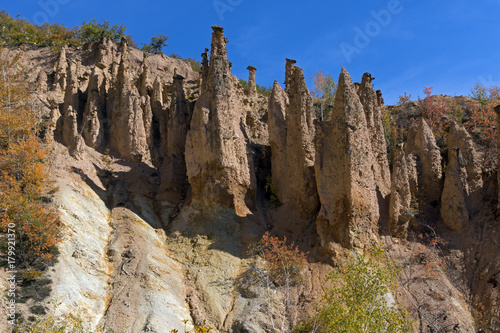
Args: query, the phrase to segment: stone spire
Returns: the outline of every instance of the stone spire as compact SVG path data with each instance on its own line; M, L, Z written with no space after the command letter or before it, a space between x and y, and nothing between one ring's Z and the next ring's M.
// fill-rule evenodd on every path
M249 66L248 65L247 70L249 70L248 89L248 96L252 97L257 95L257 91L255 79L255 76L257 68L253 66Z
M369 133L371 138L370 143L375 160L373 166L374 179L375 179L378 190L384 199L391 193L391 176L388 161L385 134L382 119L382 111L380 107L380 102L376 92L372 86L372 82L375 78L372 77L370 73L364 73L362 79L358 92L359 97L364 109Z
M376 185L372 169L374 161L371 146L371 136L368 128L365 114L355 86L346 70L343 67L338 82L337 91L331 117L323 129L322 138L319 140L315 166L317 183L320 200L322 205L317 220L317 227L322 246L328 253L335 253L336 242L345 247L366 247L378 233L379 217L379 208L377 200Z
M103 123L106 101L105 81L104 76L96 65L93 70L90 77L87 92L87 101L83 117L83 136L87 145L93 148L98 148L104 144L104 132Z
M271 155L272 177L277 186L276 196L280 202L290 206L305 218L310 218L317 212L319 205L314 174L314 162L315 156L313 114L312 100L308 91L301 68L293 66L288 74L288 93L285 93L279 84L275 82L269 99L268 118L269 136L272 154Z
M444 224L451 230L457 231L462 229L469 219L469 215L467 209L465 200L467 180L467 175L465 169L465 161L458 147L449 146L448 152L449 158L446 171L444 186L441 198L441 208L440 212Z
M237 94L238 79L230 73L230 64L227 59L226 40L221 26L213 26L212 42L209 69L204 80L202 91L194 109L191 124L186 140L186 169L194 200L217 203L234 208L239 215L246 215L250 213L247 204L247 200L252 200L255 192L255 174L249 170L253 164L249 163L249 147L247 146L246 135L242 129L245 117L245 111Z
M411 200L410 177L408 168L406 155L402 143L396 147L394 154L390 202L389 209L389 228L391 235L402 238L406 238L409 224L412 217L410 208L411 206Z
M63 46L61 49L55 71L54 85L55 84L57 88L63 91L66 89L66 82L67 66L67 61L66 54L67 46Z
M289 93L288 92L288 90L291 79L292 81L293 70L295 66L296 62L296 60L286 58L285 73L285 92Z
M111 115L110 138L110 145L114 149L123 157L129 160L139 162L149 159L149 151L148 147L144 113L144 101L142 101L136 87L132 85L128 69L128 62L124 56L122 56L117 75L109 94L108 101L107 110Z

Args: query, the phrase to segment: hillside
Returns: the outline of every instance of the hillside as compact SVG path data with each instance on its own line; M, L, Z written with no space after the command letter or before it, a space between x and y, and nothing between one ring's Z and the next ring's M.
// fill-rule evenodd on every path
M461 111L458 123L448 116L420 113L419 103L441 103L440 96L395 107L383 106L382 92L374 90L369 72L356 84L343 67L337 82L335 99L328 117L316 119L315 108L301 68L291 59L286 59L284 88L276 80L269 98L257 92L254 70L251 66L247 90L232 73L222 26L213 26L212 45L202 53L202 72L195 72L187 61L141 51L128 45L125 38L119 44L109 40L62 48L57 54L51 48L25 45L0 48L3 57L17 58L19 68L25 69L44 123L41 139L50 153L51 205L58 210L61 222L57 261L43 269L43 276L30 279L17 278L17 287L25 301L16 303L16 311L28 326L37 320L37 308L57 318L81 318L88 332L164 332L192 330L196 324L212 326L212 332L287 332L318 312L328 273L357 253L370 253L373 240L381 243L389 260L401 266L397 287L387 295L407 310L417 332L500 332L499 292L500 266L499 180L493 139L482 136L481 123L471 130L475 114L472 97L446 97ZM308 256L299 281L291 286L254 279L257 259L248 252L269 231L273 236L286 237ZM9 290L6 269L1 280L2 293ZM0 320L1 332L13 328ZM43 281L46 292L40 293L39 281Z

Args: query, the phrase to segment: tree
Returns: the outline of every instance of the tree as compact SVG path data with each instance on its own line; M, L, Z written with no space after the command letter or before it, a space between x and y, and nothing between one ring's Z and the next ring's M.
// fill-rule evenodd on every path
M319 100L317 111L317 118L322 120L324 119L328 119L329 116L333 107L335 96L336 90L336 86L335 82L331 76L320 71L317 71L312 77L315 87L312 91L312 96L318 98Z
M357 333L366 332L378 333L403 332L410 332L412 324L408 321L406 312L399 309L390 292L395 286L399 270L385 259L384 253L378 244L374 244L371 251L371 255L366 257L360 254L355 255L343 265L334 269L326 278L334 286L326 290L322 306L319 311L318 320L321 332Z
M494 109L500 102L500 87L494 86L487 88L478 82L471 90L471 96L474 100L469 107L469 120L464 125L469 132L474 136L479 139L479 142L485 146L487 150L485 156L485 164L495 166L496 164L496 150L497 130L496 126L497 120L497 116Z
M106 38L110 39L117 42L122 38L128 36L125 34L126 28L124 25L116 25L110 26L109 22L105 20L98 24L95 19L87 22L83 22L79 30L79 37L83 43L92 42L102 42Z
M301 271L307 264L307 254L300 251L298 247L288 242L285 236L282 240L273 236L267 231L262 237L259 243L250 248L250 254L256 256L252 266L253 278L256 278L258 283L264 286L267 305L269 309L268 313L273 331L286 332L290 330L292 325L291 310L291 287L300 282ZM281 302L283 307L284 311L279 329L273 318L273 311L276 301ZM276 288L282 288L282 293L275 293ZM276 295L283 295L280 297L276 300Z
M20 66L17 57L11 55L0 48L0 202L1 207L0 216L0 228L15 240L15 246L8 250L9 257L16 257L20 267L29 265L39 258L52 258L52 251L59 239L58 234L58 214L44 204L42 199L44 195L47 183L47 165L45 159L47 152L41 145L37 135L41 128L41 115L28 85L24 80L24 73L19 71Z
M152 37L150 43L147 45L143 44L142 48L141 49L142 51L151 53L156 54L164 54L162 50L163 48L168 46L169 45L165 43L169 38L168 36L161 34L159 34L154 37Z

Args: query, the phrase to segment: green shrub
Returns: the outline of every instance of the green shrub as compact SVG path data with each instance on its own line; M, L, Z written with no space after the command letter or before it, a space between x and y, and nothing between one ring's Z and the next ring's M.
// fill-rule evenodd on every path
M247 91L248 91L248 83L247 81L243 79L239 79L239 82L244 90Z
M110 23L104 20L99 24L95 19L87 22L83 22L79 30L79 37L83 43L92 42L102 42L104 38L108 38L116 42L118 42L121 38L126 37L125 30L126 32L126 27L123 25L116 25L110 26Z
M202 68L200 61L198 61L192 58L190 58L184 59L189 62L193 71L197 72L201 72L201 66Z
M413 324L408 320L406 311L399 309L396 303L389 298L390 292L394 289L399 269L387 261L383 251L378 244L374 243L370 256L356 255L351 258L343 265L334 269L326 278L334 286L326 291L317 319L321 332L357 333L366 332L371 332L375 333L382 332L388 333L393 332L410 332Z
M169 46L166 42L169 38L168 36L161 34L159 34L154 37L152 37L150 43L146 45L144 43L141 49L142 51L151 53L156 54L164 54L162 50L164 46L165 47Z
M273 204L278 203L277 193L278 191L278 186L276 182L271 176L267 176L266 178L266 182L265 187L266 195L269 199L270 203Z

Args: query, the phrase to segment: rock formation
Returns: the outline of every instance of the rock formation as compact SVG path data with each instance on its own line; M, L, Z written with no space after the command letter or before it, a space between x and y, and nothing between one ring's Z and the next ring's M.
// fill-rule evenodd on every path
M269 99L268 114L269 143L271 148L272 156L271 169L271 173L278 189L278 193L276 193L280 201L285 199L280 197L279 190L281 188L285 188L285 185L280 184L280 180L287 180L282 177L278 176L287 169L286 150L287 150L286 141L286 110L289 103L288 95L286 94L277 81L274 81L273 88Z
M247 69L249 70L248 89L248 96L253 97L257 95L257 91L255 79L255 76L257 68L256 68L253 66L248 66Z
M288 82L292 79L293 75L293 71L296 63L296 60L286 58L285 73L285 83L284 81L285 86L285 90L288 94L288 92L286 89L290 86L290 82Z
M335 241L346 247L365 247L371 239L377 237L378 231L379 208L377 202L376 185L372 169L374 161L371 145L371 139L363 106L358 96L356 88L346 70L343 67L338 82L336 95L331 117L321 129L322 133L318 134L317 151L315 168L319 195L322 206L317 220L317 227L323 249L330 253L335 253Z
M87 96L87 101L83 117L83 135L85 142L88 146L96 149L102 147L104 144L104 124L106 101L105 77L97 66L93 70L89 82Z
M368 73L364 73L358 93L365 112L370 139L372 151L375 159L373 166L374 177L378 190L384 198L391 192L391 177L387 155L387 151L384 128L383 127L381 105L382 107L381 93L377 94L377 92L373 89L372 84L373 77Z
M466 205L465 200L467 181L467 174L465 170L465 161L458 147L448 146L448 163L445 176L444 187L441 199L441 215L444 225L452 230L457 231L461 230L465 224L469 221L469 216Z
M46 93L48 89L47 82L47 75L44 69L40 67L38 69L38 73L36 77L35 84L35 86L38 92L42 94Z
M180 75L176 74L174 77L172 102L169 108L165 126L166 128L166 136L163 160L159 170L160 172L161 183L159 192L162 193L162 199L176 204L182 201L185 197L187 192L188 184L186 173L186 166L184 157L185 153L186 136L190 125L192 114L192 109L191 104L187 99L184 92L183 84L184 78Z
M419 121L413 121L409 126L407 142L405 152L407 156L414 155L416 160L416 166L418 174L417 186L412 186L412 197L417 198L422 206L417 209L428 214L431 219L437 217L439 211L437 210L442 190L442 178L441 157L439 148L436 144L435 136L426 121L422 119Z
M410 178L408 169L406 156L402 145L397 145L394 155L390 202L389 211L389 229L391 234L396 237L406 238L409 222L413 215L411 209L411 201Z
M208 51L209 51L206 47L205 50L201 55L202 56L201 69L201 92L203 92L207 90L208 83L209 77L208 78L209 72L209 68Z
M117 50L115 46L113 41L108 38L104 38L103 42L97 43L97 60L96 65L101 69L107 68L112 65L114 61L119 61Z
M107 109L111 115L110 140L110 146L114 149L122 156L127 159L138 162L148 158L149 154L146 131L144 121L144 102L141 103L141 99L136 88L131 85L131 80L129 76L126 59L122 58L118 71L116 79L113 83L113 87L110 90Z
M67 47L63 45L60 52L58 61L55 70L54 84L57 86L55 87L63 91L66 89L66 82L67 66L67 62L66 53Z
M253 197L255 184L254 175L250 170L250 165L248 157L249 152L245 136L242 130L244 119L244 113L241 99L237 96L235 88L239 85L238 79L230 74L230 64L227 59L226 40L223 33L223 28L219 26L213 26L212 42L209 68L206 74L202 72L203 82L201 94L194 109L191 123L186 140L186 150L185 154L187 173L192 190L193 199L214 202L227 206L234 206L238 214L245 215L249 213L246 203L246 199Z
M315 156L313 114L312 100L303 75L302 69L293 65L294 61L288 59L285 76L285 80L288 84L285 93L277 82L274 83L272 94L269 100L268 115L268 122L271 150L272 179L277 184L276 196L281 203L289 205L297 211L305 218L310 218L316 213L319 205L314 175L314 162Z
M69 149L71 154L75 157L79 158L84 148L84 141L78 130L78 117L77 115L79 103L79 94L77 72L77 64L72 60L67 68L66 80L66 86L64 98L62 121L62 130L63 140Z
M449 149L455 147L459 150L461 158L459 159L460 165L465 173L466 178L464 183L464 187L466 195L466 203L469 214L474 214L480 208L484 196L483 187L482 168L479 156L475 148L473 140L471 136L464 127L453 122L450 127L450 130L448 138L448 154L452 153L454 152Z

